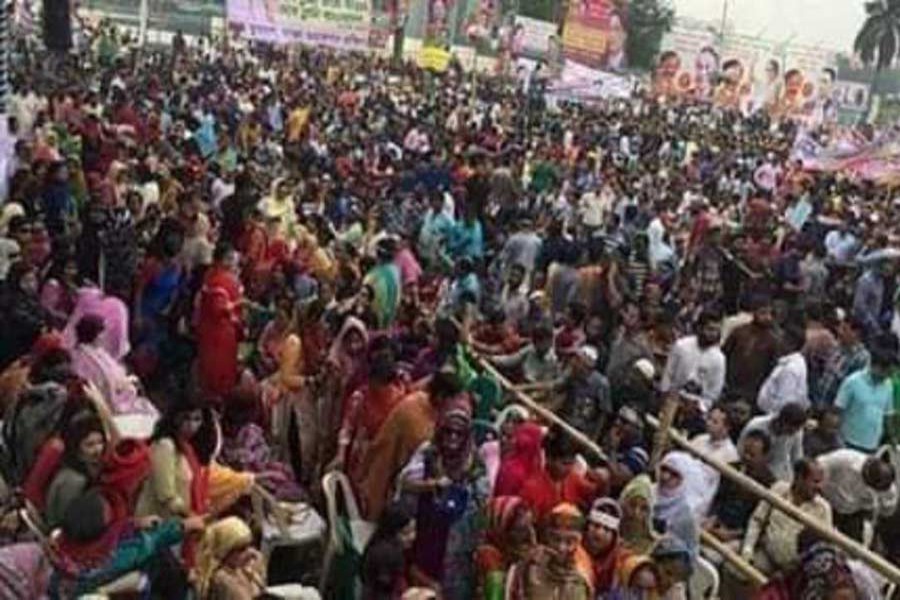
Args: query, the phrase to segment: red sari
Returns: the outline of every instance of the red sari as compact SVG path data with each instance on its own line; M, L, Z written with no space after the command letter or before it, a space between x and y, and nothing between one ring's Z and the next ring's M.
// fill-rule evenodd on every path
M240 340L242 328L240 306L243 296L243 290L236 276L228 269L220 265L214 265L206 274L197 305L196 326L198 357L198 372L202 388L206 393L221 398L228 394L238 382L238 344Z

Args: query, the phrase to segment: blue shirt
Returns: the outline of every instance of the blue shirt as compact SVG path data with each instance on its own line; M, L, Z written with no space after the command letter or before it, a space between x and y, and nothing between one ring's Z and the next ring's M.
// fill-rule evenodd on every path
M883 434L885 416L893 414L893 386L889 377L877 383L872 377L868 368L856 372L847 377L841 385L834 404L843 411L842 415L841 436L847 444L865 450L877 450Z

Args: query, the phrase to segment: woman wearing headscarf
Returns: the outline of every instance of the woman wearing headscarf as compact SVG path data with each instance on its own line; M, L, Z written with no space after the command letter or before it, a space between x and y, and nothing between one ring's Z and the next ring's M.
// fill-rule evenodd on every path
M862 598L851 568L846 558L839 550L826 544L819 543L814 545L803 554L799 568L783 577L774 579L756 593L754 600L855 600Z
M205 275L197 306L196 323L198 372L202 390L219 401L234 388L238 380L238 345L242 335L242 326L241 312L243 300L243 288L237 276L238 268L238 257L233 247L222 243L214 252L214 263Z
M332 375L326 382L327 388L319 410L322 430L319 434L326 440L336 440L340 429L342 416L344 412L344 404L350 394L365 383L368 372L368 364L367 349L369 341L368 331L364 323L354 317L347 317L329 348L326 360L327 369ZM325 455L333 452L333 446L325 451Z
M218 521L206 529L199 546L196 575L197 581L198 600L255 600L265 591L265 563L263 557L253 546L253 537L250 529L244 521L237 517L232 516Z
M392 410L398 405L408 391L408 385L399 375L392 352L383 352L375 355L369 368L369 378L367 383L349 398L338 440L338 464L343 466L355 485L359 485L365 478L366 474L364 470L373 441L377 436Z
M111 357L118 361L124 359L131 349L128 334L129 315L127 306L119 298L105 295L99 287L82 287L77 290L75 306L63 331L63 337L66 348L72 349L77 345L76 326L85 315L96 315L102 319L103 327L98 337L97 341Z
M601 596L606 600L655 600L659 598L660 577L659 570L651 557L641 554L633 554L624 559L616 572L615 583L605 596Z
M101 317L90 314L83 317L76 326L77 345L71 350L72 366L73 372L85 381L95 385L109 404L110 411L115 415L145 414L155 418L160 413L149 400L141 396L136 385L136 381L119 361L112 357L102 345L101 336L105 325Z
M527 422L519 425L513 430L511 446L508 452L502 455L500 467L492 493L496 496L516 495L520 492L525 482L542 470L542 445L544 434L543 428L535 422Z
M540 548L528 558L514 566L509 578L509 587L506 597L515 600L587 600L593 597L590 566L585 564L580 547L584 522L581 512L573 504L563 503L553 509L546 518Z
M478 597L491 598L497 597L497 590L502 591L505 587L507 574L512 565L527 559L537 545L534 522L534 515L522 499L516 496L495 496L488 504L486 514L487 521L485 542L480 545L476 551L475 560L478 571Z
M374 293L373 304L379 329L388 329L393 325L402 297L402 282L400 270L394 261L396 250L396 241L391 238L385 238L378 245L376 251L377 264L364 276L363 285L370 286Z
M656 540L656 536L653 531L652 512L655 500L653 483L648 475L639 475L631 480L620 493L619 503L622 510L622 519L620 525L620 532L623 544L626 549L637 554L648 554Z
M481 516L490 492L487 473L475 450L472 428L471 406L452 405L441 414L433 441L425 444L417 451L399 477L404 497L416 507L416 541L412 550L412 583L438 590L442 598L449 600L467 600L473 597L476 580L472 556L480 540Z
M292 191L288 182L285 178L277 178L272 182L269 195L262 199L259 204L259 209L267 219L278 219L278 233L285 239L292 239L297 219Z
M665 533L677 538L687 546L692 556L696 556L699 549L699 528L694 513L693 506L702 496L703 476L695 459L683 452L669 452L659 464L656 491L656 502L653 508L653 518Z
M611 590L618 570L624 560L632 554L625 547L620 535L620 528L622 513L619 503L610 498L602 498L595 501L588 515L588 521L583 542L583 546L592 560L595 589L598 594L603 594Z

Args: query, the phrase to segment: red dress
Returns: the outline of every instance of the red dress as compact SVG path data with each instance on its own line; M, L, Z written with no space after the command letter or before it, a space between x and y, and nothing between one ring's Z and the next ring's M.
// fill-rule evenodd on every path
M242 287L233 273L221 266L215 264L206 275L197 304L196 327L198 354L198 372L202 389L207 393L218 398L222 398L231 391L238 381L238 344L240 340L242 328L240 303L243 296Z

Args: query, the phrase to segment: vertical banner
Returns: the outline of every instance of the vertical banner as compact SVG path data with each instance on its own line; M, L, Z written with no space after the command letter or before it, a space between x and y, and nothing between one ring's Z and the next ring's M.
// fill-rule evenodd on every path
M571 0L564 24L562 40L563 53L566 58L593 68L614 69L624 67L625 55L624 51L626 35L622 19L619 14L619 8L613 0Z

